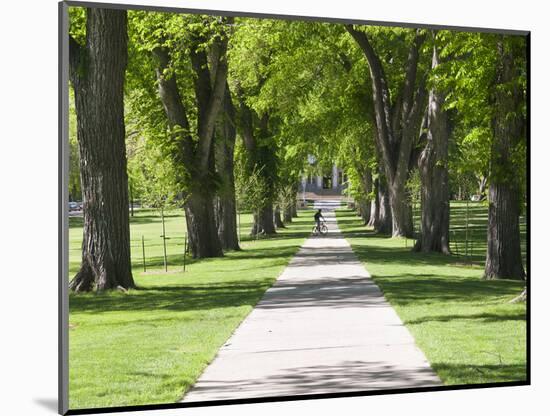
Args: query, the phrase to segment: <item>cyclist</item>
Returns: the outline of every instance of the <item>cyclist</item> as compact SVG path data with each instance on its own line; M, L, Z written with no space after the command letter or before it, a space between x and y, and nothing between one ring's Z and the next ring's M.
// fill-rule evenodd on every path
M320 228L321 222L321 217L324 221L324 218L321 212L323 210L319 209L318 209L314 216L315 222L316 222L317 232L320 232L321 230L321 226Z

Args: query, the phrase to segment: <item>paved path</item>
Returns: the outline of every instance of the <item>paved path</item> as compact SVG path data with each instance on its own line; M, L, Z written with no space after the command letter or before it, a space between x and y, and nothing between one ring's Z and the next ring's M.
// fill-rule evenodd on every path
M308 239L275 283L221 349L190 392L184 398L184 402L355 391L441 385L422 352L417 348L411 335L356 257L347 242L339 232L333 212L324 212L329 228L329 235L325 237L313 237Z

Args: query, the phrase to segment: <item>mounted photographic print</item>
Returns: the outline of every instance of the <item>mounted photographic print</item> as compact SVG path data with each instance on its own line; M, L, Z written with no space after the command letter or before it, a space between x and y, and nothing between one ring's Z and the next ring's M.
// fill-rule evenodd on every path
M177 9L67 1L60 3L60 324L60 413L69 414L397 393L529 384L529 299L529 32Z

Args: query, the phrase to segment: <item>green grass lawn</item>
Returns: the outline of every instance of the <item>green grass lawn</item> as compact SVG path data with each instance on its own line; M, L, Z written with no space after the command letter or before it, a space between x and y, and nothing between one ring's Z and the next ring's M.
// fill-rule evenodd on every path
M134 278L140 289L125 294L118 292L99 294L71 294L69 300L70 316L69 345L69 396L71 409L175 402L181 398L185 390L191 386L233 331L246 316L284 268L312 229L311 212L299 212L300 217L275 237L242 242L242 252L228 252L224 258L189 261L187 271L183 273L183 238L185 230L185 221L181 210L166 213L167 250L169 261L169 273L163 273L162 227L159 215L154 211L138 211L131 221L132 257ZM70 278L78 270L82 235L82 221L78 218L70 218ZM242 236L248 233L251 225L251 215L241 215ZM143 234L146 244L147 272L143 274L141 240Z
M434 369L445 384L454 385L526 380L526 304L509 304L510 300L521 292L525 282L512 280L490 281L482 280L486 241L487 208L479 203L469 203L469 234L471 239L472 255L468 258L464 254L466 203L452 203L451 217L451 249L458 248L460 255L447 256L436 254L423 254L410 252L414 241L377 235L362 225L360 219L350 210L337 211L338 224L354 250L412 334ZM522 234L525 241L524 219L522 219Z

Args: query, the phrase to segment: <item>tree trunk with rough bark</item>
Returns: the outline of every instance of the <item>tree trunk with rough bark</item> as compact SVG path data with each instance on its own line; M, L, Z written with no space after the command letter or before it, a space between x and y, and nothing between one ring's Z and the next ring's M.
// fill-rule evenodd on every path
M128 180L126 165L125 132L123 94L127 59L127 16L125 11L87 8L86 45L79 45L71 36L70 41L70 79L74 89L77 118L77 134L80 158L80 174L84 207L82 257L80 269L68 286L76 292L122 288L127 289L135 287L131 269L129 219Z
M267 112L259 116L246 102L241 92L237 88L237 93L240 103L239 110L240 124L244 144L247 151L247 168L249 172L256 172L263 178L264 188L262 189L263 197L263 206L261 206L258 213L253 216L253 225L251 229L251 236L259 234L276 234L275 225L273 221L273 206L275 199L275 188L277 173L276 150L276 145L270 133L269 126L269 115Z
M371 169L367 167L361 175L361 184L363 193L366 195L365 198L359 201L360 212L363 220L364 225L367 225L369 222L371 214L371 203L367 196L371 194L373 189L373 181Z
M449 136L447 118L447 113L443 108L445 95L433 87L429 94L426 143L418 162L421 180L421 233L413 250L424 252L439 252L450 255L449 240L449 223L450 217L448 171L448 140ZM438 50L434 43L433 51L432 68L436 68L439 64Z
M292 221L292 203L290 204L288 204L283 211L283 222L286 223L291 223Z
M171 67L171 54L168 46L159 46L152 51L157 63L156 73L160 98L166 115L170 132L170 150L173 161L179 165L180 175L178 179L186 190L185 194L186 200L184 204L191 251L194 258L215 257L223 256L222 246L218 235L217 220L214 207L214 190L216 185L212 179L214 171L214 147L213 142L217 119L223 106L227 83L227 36L223 35L215 38L210 46L215 52L215 57L209 64L207 51L202 47L208 40L200 34L190 37L189 43L191 66L195 76L193 77L197 111L196 140L192 135L186 109L178 88L176 72L166 70ZM226 22L231 23L234 18L226 17Z
M295 200L292 206L291 205L292 217L294 218L298 218L297 202Z
M276 228L286 228L281 218L281 212L280 207L277 203L274 208L273 215L273 222Z
M253 225L250 234L251 236L255 236L259 234L264 235L269 235L276 234L275 225L273 219L274 214L272 205L267 205L262 208L258 214L254 214L253 219Z
M218 228L218 234L223 250L240 250L237 232L237 221L235 188L234 169L234 149L236 136L235 123L235 110L232 103L229 89L227 86L224 101L224 111L221 115L221 119L218 126L215 139L215 155L217 171L221 179L221 182L216 200L216 212Z
M216 198L216 203L215 208L218 231L218 236L223 250L240 250L237 232L236 205L234 195L218 195Z
M412 236L412 219L411 210L407 199L405 186L408 176L409 166L414 140L418 132L426 95L424 77L420 77L420 83L416 82L420 48L424 41L425 36L421 31L417 30L415 38L409 49L405 71L405 78L402 86L398 92L398 97L392 102L389 85L380 59L374 50L366 33L355 29L353 25L346 25L347 30L362 50L368 62L372 85L375 120L377 131L376 140L381 156L381 161L387 181L387 194L391 208L392 226L392 236Z
M370 217L367 226L372 227L376 229L376 226L378 222L379 216L380 205L379 192L379 180L377 177L373 182L374 199L371 202Z
M295 196L292 202L291 209L291 213L293 218L297 218L298 217L297 206L297 200L296 195L298 194L299 188L298 184L296 183L294 187L295 190L294 193Z
M387 189L387 185L383 176L379 182L378 195L379 201L378 218L374 228L377 233L384 234L392 234L392 213Z
M498 45L499 62L497 68L496 87L494 91L494 110L489 187L489 211L487 241L487 251L484 275L486 279L526 279L522 261L519 221L521 197L520 187L512 158L514 149L525 136L526 123L520 109L525 99L521 87L513 81L520 75L520 69L516 63L520 57L517 51L505 48L504 41L500 41Z
M358 204L359 210L359 214L362 220L364 225L367 225L369 221L370 217L370 210L371 206L369 201L366 199L360 199L357 204Z
M208 192L203 193L197 190L190 193L184 204L187 228L189 239L189 247L193 258L201 258L218 257L223 256L223 250L217 232L217 222L213 204L214 196Z

